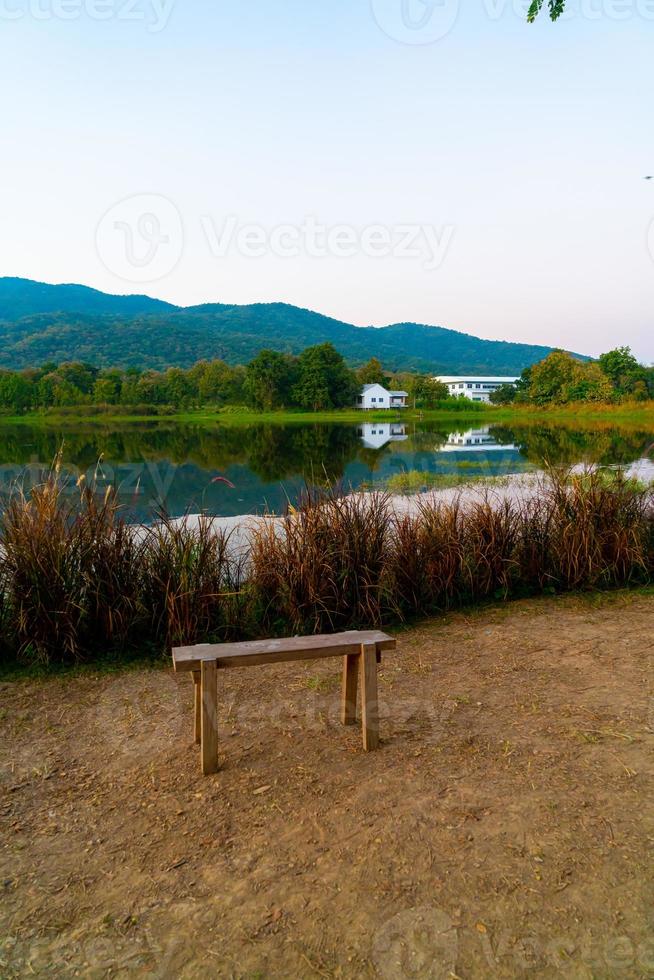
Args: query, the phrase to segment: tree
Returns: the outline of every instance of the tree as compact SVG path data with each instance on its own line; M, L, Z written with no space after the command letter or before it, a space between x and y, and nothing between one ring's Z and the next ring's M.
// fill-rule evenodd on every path
M99 369L89 364L80 362L66 362L59 365L55 372L60 380L77 389L85 395L91 395L95 381L99 373Z
M178 368L170 368L165 372L164 381L164 387L165 393L164 400L166 404L188 407L192 403L193 397L193 386L188 372Z
M560 400L566 402L584 401L593 402L609 401L613 398L614 390L609 380L596 362L585 363L576 362L572 379L564 387L561 393Z
M34 387L24 375L13 372L1 371L0 376L0 406L21 412L32 407Z
M546 404L553 401L561 401L565 400L562 396L566 386L571 384L575 376L575 367L579 362L566 352L561 350L556 350L541 361L531 367L528 391L528 400L537 404Z
M600 355L599 360L599 366L610 381L617 395L622 396L642 391L646 381L646 370L640 365L628 346L622 346Z
M197 392L197 396L200 404L213 404L220 405L230 403L236 403L242 398L243 368L232 368L223 361L217 359L208 362L204 361L198 362L188 373L193 377Z
M96 380L93 390L93 400L94 404L109 405L117 404L118 398L119 386L113 378L105 377L101 377Z
M348 369L343 357L330 342L306 348L298 358L298 378L293 390L293 397L297 404L305 408L316 410L353 406L359 385L353 372Z
M364 365L357 369L356 374L357 379L360 385L379 383L386 388L389 383L389 378L384 372L380 361L376 357L372 357Z
M550 19L554 22L561 16L565 8L565 0L548 0L547 8ZM544 0L531 0L530 6L527 13L527 19L529 23L533 23L543 7Z
M446 384L428 376L415 375L409 384L408 389L409 398L414 408L418 408L429 409L437 406L438 402L446 399L449 395L449 390Z
M246 398L249 404L256 408L264 410L270 410L278 408L290 402L295 372L295 364L293 358L265 348L247 365L243 387Z
M516 400L522 402L530 402L541 405L552 403L565 403L579 401L611 401L614 397L614 387L598 362L584 362L573 357L565 351L558 350L553 352L540 362L532 366L522 375L516 394Z
M492 404L499 405L505 405L513 403L516 399L517 393L516 386L511 384L504 384L490 392L489 399Z

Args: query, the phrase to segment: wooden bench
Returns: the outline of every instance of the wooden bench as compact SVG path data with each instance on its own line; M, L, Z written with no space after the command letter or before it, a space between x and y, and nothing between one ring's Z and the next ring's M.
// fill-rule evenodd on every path
M377 667L382 651L396 648L396 640L380 631L349 631L344 633L219 644L203 644L173 648L172 654L175 671L190 671L194 684L194 734L196 743L201 745L201 768L205 775L218 771L217 696L217 673L220 669L342 656L343 662L341 705L341 720L344 725L355 724L358 680L360 676L363 745L365 752L377 749L379 742L379 730L377 688Z

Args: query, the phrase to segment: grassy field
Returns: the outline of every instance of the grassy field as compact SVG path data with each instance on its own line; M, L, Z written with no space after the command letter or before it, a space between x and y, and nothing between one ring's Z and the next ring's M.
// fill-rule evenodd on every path
M285 424L332 423L351 423L381 421L416 421L426 419L449 419L461 417L478 421L487 417L495 419L498 414L492 409L478 409L474 407L454 410L415 411L411 410L366 412L354 409L317 412L291 411L272 411L268 412L245 409L233 410L220 410L200 409L150 415L107 412L88 412L87 406L81 406L75 414L53 410L44 412L31 412L20 415L0 415L0 423L14 423L46 425L77 425L81 423L90 423L177 422L188 424L216 424L238 426L265 423Z
M614 405L581 403L540 407L529 405L499 407L458 403L429 410L365 411L354 409L313 412L286 410L264 412L241 407L218 410L208 408L157 414L145 414L116 412L110 408L105 411L89 410L89 406L80 406L73 410L52 410L19 414L0 415L0 423L14 423L63 426L84 423L121 424L139 422L176 422L188 424L216 424L234 426L268 423L284 424L329 423L349 423L403 420L407 422L449 420L458 420L481 424L497 422L531 423L538 422L555 422L563 424L582 421L586 423L601 422L654 425L654 401Z

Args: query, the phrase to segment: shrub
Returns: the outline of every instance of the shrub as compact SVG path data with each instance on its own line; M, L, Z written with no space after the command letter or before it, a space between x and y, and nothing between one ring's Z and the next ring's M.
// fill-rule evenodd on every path
M9 499L0 526L0 597L1 657L59 664L89 660L104 652L156 648L167 651L171 645L376 626L451 608L471 601L545 591L615 587L650 582L654 568L654 513L651 490L620 474L593 471L577 474L553 472L535 495L523 501L497 498L490 489L473 502L419 500L412 515L394 513L389 495L381 493L341 495L332 491L306 491L297 509L289 507L284 517L260 523L243 549L208 516L173 520L161 513L149 528L127 525L111 489L101 496L80 481L74 494L60 479L58 463L47 480L28 495L18 490Z

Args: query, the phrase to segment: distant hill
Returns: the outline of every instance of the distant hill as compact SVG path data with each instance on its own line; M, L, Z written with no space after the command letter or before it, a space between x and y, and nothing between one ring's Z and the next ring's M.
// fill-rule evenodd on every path
M0 278L0 366L15 368L37 366L48 361L82 360L101 366L164 368L170 366L188 367L199 359L221 358L231 364L247 362L264 347L295 354L310 345L330 340L353 366L376 356L389 370L412 370L436 373L519 374L523 368L547 356L552 347L486 340L438 326L402 322L380 328L360 327L284 303L239 305L213 304L182 308L142 295L122 296L108 294L80 285L51 285L18 278Z
M98 314L130 315L171 311L177 308L169 303L142 295L110 295L83 285L71 284L54 285L13 277L0 277L0 320L14 321L20 318L40 313L64 312Z

